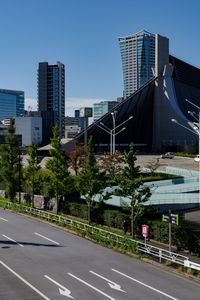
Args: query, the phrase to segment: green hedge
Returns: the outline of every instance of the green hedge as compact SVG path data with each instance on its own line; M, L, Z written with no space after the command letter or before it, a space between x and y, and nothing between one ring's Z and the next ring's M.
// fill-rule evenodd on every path
M176 246L179 249L184 249L197 254L200 255L200 232L196 232L185 224L182 224L178 226L172 224L172 245ZM150 221L149 223L148 221L150 238L164 243L168 243L169 241L169 224L167 223L162 222L158 221Z
M123 219L127 218L127 214L123 213L118 210L114 210L106 209L100 205L96 205L95 207L92 207L91 212L91 218L93 222L115 228L122 229ZM86 220L88 219L88 208L87 204L73 203L72 202L68 204L68 211L69 215L75 216Z

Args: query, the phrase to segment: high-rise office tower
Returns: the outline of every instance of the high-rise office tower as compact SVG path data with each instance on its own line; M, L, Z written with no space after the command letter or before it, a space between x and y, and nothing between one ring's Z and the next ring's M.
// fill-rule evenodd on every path
M22 91L8 90L4 89L0 89L0 121L2 121L4 119L19 117L24 116L25 112L24 111L24 92Z
M94 121L98 119L108 112L114 107L119 104L117 101L102 101L98 103L94 103L93 108L93 117Z
M50 65L46 62L40 62L38 70L38 110L41 112L49 112L44 114L47 119L51 117L51 120L46 120L46 123L49 123L53 124L57 123L59 127L60 131L60 137L64 137L65 131L65 67L63 63L58 62L54 65ZM44 125L44 120L43 123ZM44 132L44 127L43 130Z
M153 75L152 70L155 66L155 35L143 30L133 35L119 38L119 42L122 61L123 76L124 84L124 98L126 98L147 82Z

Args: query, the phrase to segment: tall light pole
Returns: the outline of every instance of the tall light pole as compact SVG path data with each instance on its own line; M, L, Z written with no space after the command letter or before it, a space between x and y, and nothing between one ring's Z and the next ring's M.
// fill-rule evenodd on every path
M103 122L100 122L100 125L96 124L99 127L106 132L110 134L110 153L113 154L115 153L115 136L117 135L126 129L126 127L124 127L120 130L117 133L116 130L117 129L133 118L133 116L130 116L129 118L118 125L116 127L116 117L117 111L113 111L115 112L111 112L111 114L113 122L113 128L111 129L106 126Z

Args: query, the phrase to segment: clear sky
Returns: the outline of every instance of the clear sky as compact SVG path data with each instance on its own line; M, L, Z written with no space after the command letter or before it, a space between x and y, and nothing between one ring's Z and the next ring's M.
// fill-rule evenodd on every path
M118 41L118 37L129 35L144 29L152 33L158 33L169 38L170 42L170 53L200 68L200 1L194 0L187 1L183 0L170 0L166 1L158 0L49 0L0 0L0 88L21 90L25 91L26 109L29 104L32 109L36 109L37 89L37 74L38 62L46 61L53 65L58 60L65 64L66 72L66 115L72 115L73 108L90 105L101 100L115 100L123 94L123 82L121 61Z

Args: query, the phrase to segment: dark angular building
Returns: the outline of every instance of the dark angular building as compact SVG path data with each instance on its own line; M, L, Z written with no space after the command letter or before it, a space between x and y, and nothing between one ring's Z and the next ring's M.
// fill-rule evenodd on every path
M52 132L52 128L57 123L59 127L60 131L60 136L64 138L65 130L65 67L63 63L58 62L54 65L50 65L46 62L40 62L38 70L38 109L44 117L43 123L47 125L43 129L45 136L45 140L47 140L47 132L45 132L45 128L52 126L48 130ZM52 137L52 133L51 134L48 138Z
M198 114L198 110L186 101L187 99L200 107L200 69L192 66L174 57L169 55L169 40L157 34L155 37L155 67L153 70L153 78L148 81L141 87L127 98L125 100L88 127L88 136L92 135L96 151L100 152L109 151L110 147L110 135L100 128L102 123L113 130L113 122L111 112L116 111L116 126L118 126L118 131L124 126L127 128L116 136L116 149L122 150L127 149L132 141L138 149L142 151L164 151L170 149L177 151L183 150L186 145L196 145L198 138L191 126L191 122L196 122L195 118L188 114L188 111L194 111ZM84 130L81 133L76 135L75 139L83 143L84 137ZM181 124L189 129L188 131L183 127L173 123L171 119L175 119ZM134 116L124 125L120 126L123 122L127 120L130 116Z

